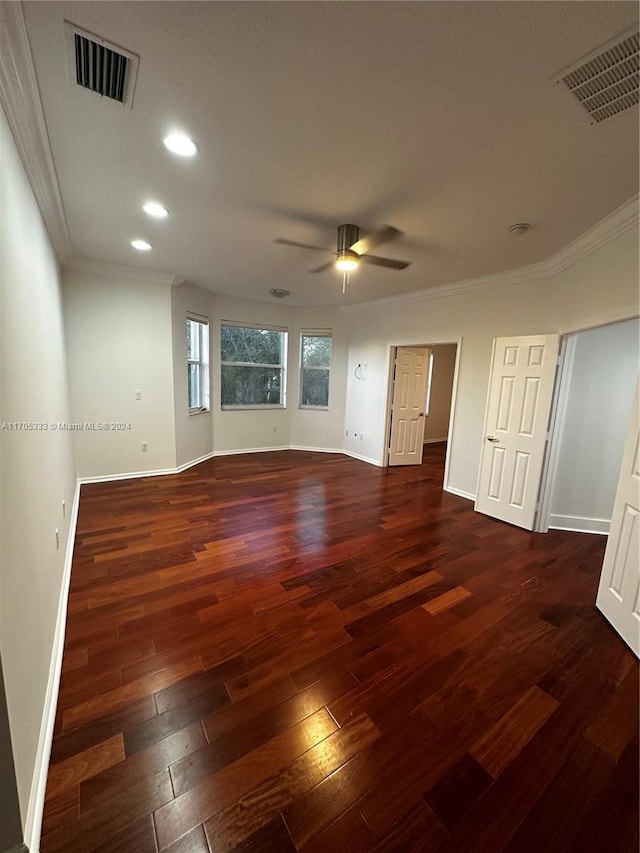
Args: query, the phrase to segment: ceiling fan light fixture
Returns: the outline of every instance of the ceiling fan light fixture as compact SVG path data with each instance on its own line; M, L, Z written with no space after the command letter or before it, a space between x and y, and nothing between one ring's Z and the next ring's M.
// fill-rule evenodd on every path
M342 272L352 272L358 268L358 256L353 252L346 250L338 253L335 266Z

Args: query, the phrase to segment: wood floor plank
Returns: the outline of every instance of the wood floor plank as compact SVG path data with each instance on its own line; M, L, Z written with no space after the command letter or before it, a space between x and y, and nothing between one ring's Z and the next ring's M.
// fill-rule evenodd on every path
M425 801L440 822L449 830L453 829L471 807L491 784L493 780L489 774L476 760L466 753L460 760L456 762L438 782L430 788L424 796Z
M195 722L145 749L128 756L117 764L96 774L82 782L80 786L80 814L144 779L162 770L166 769L205 746L206 740L200 721Z
M212 815L205 823L206 836L228 846L238 845L272 819L277 814L335 772L379 737L379 732L364 715L357 718L304 753L291 764L253 788L230 806Z
M182 836L167 847L162 848L161 853L210 853L210 848L205 835L204 826L200 824Z
M47 781L47 797L54 797L70 787L77 785L106 769L123 761L125 757L122 734L118 734L107 740L93 746L62 761L50 766Z
M381 469L338 454L281 451L214 458L175 475L82 485L68 603L66 636L40 853L216 853L220 851L407 853L544 849L630 851L638 848L638 663L594 607L605 538L560 531L534 534L476 514L470 501L442 491L445 444L425 446L423 465Z
M194 825L203 821L222 809L232 807L254 787L282 771L317 744L321 744L333 732L341 736L322 748L326 753L346 754L353 744L379 733L367 720L357 727L335 731L337 727L331 716L322 710L279 734L266 743L229 765L214 773L179 795L174 801L158 811L155 816L156 828L160 845L167 845Z
M489 773L495 778L508 766L558 707L560 703L534 685L518 701L512 708L508 711L489 729L481 737L469 750L470 755Z

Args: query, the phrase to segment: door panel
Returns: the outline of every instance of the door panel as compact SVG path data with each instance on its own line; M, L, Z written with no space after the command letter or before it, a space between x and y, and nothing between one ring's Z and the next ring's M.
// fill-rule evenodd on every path
M389 454L389 465L421 464L425 424L425 406L430 352L429 348L397 347L391 414L391 428Z
M559 335L540 335L515 338L495 339L491 371L476 503L476 510L527 529L533 528L546 441L549 416L557 363Z
M639 392L636 388L630 425L627 435L613 511L596 604L614 628L640 658L640 410Z

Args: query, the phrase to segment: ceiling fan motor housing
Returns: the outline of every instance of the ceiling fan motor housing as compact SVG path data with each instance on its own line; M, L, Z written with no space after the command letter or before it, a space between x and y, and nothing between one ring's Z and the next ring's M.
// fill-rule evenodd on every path
M337 250L338 254L343 253L350 249L351 246L359 240L359 229L356 225L350 224L343 224L338 227L337 246Z

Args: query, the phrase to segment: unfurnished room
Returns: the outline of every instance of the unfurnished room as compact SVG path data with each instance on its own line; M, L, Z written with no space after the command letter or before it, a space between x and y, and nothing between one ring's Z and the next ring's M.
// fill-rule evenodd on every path
M383 0L92 2L0 0L0 852L5 853L535 853L638 853L640 565L639 9L634 2Z

